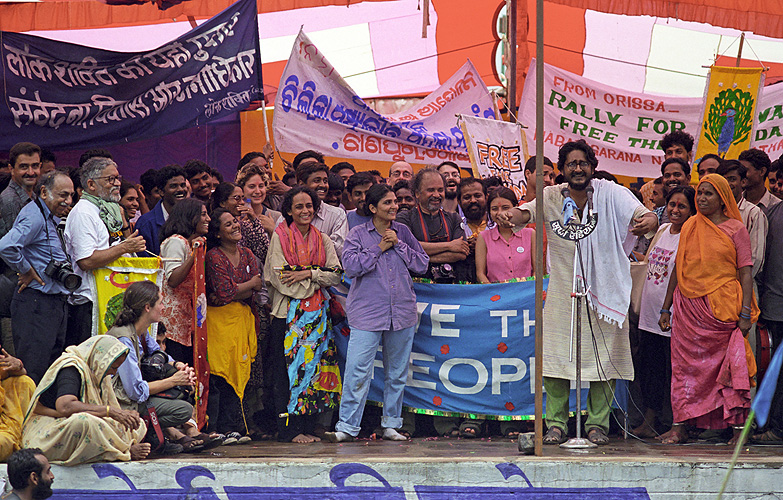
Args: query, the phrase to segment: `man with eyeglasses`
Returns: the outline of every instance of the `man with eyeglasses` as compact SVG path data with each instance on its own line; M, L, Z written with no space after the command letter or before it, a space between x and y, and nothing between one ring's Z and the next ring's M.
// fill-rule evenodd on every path
M542 338L546 355L543 360L544 387L547 393L546 422L549 430L544 438L544 444L559 444L567 439L568 408L571 381L576 378L575 357L571 354L572 292L575 274L584 277L588 293L581 315L581 378L590 383L587 405L589 415L585 424L588 440L601 446L608 443L609 420L615 379L632 380L634 374L629 342L627 313L629 309L631 287L630 264L627 255L637 236L654 233L658 226L657 217L640 203L627 188L609 181L593 178L598 161L591 147L583 140L564 144L559 151L558 162L567 183L543 188L544 222L548 238L548 249L551 271L544 312L544 330ZM599 216L593 232L576 244L555 234L551 223L557 221L563 225L567 198L572 200L573 215L583 224L587 223L588 206ZM536 200L499 214L499 223L521 228L536 219Z
M124 220L123 212L119 204L121 177L113 160L103 157L92 157L84 163L79 172L83 191L80 199L68 215L66 222L64 236L66 247L74 272L82 278L81 285L73 291L69 298L69 313L66 338L66 346L79 344L89 338L92 332L92 304L96 300L89 284L92 277L92 270L106 266L121 256L144 251L146 247L144 238L138 235L138 230L131 233L128 222Z

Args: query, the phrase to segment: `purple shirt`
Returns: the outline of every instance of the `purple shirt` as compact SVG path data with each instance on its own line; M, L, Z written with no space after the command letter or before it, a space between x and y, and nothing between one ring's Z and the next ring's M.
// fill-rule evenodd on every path
M350 232L343 248L342 261L346 276L353 280L347 299L347 314L349 325L353 328L369 331L397 330L415 326L417 321L416 297L409 271L419 274L426 272L429 262L429 258L408 227L393 221L391 227L397 232L398 242L391 249L381 252L379 245L382 238L371 221L354 227Z

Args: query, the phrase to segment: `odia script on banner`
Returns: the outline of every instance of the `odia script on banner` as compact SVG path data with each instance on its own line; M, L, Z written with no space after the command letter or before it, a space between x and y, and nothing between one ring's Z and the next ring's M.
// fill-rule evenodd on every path
M261 98L262 86L256 0L241 0L181 37L150 52L123 53L76 45L18 33L2 32L0 49L4 98L0 106L0 149L8 149L17 142L32 140L42 146L65 149L132 141L164 135L245 109L250 102Z
M297 153L309 149L315 149L336 157L386 161L406 161L412 163L437 163L448 160L467 167L469 162L463 135L454 118L458 113L487 118L494 118L493 104L489 93L477 70L469 61L446 82L416 106L406 112L388 116L377 113L363 101L328 61L325 55L300 31L280 81L275 103L274 135L276 145L281 151Z
M464 133L473 170L474 176L484 178L495 176L499 177L503 180L505 185L513 189L520 200L524 198L526 190L526 180L524 174L524 166L528 156L525 135L520 125L499 120L493 120L460 115L460 124Z
M486 415L506 419L523 419L534 415L534 394L535 280L521 282L480 285L460 285L415 283L419 321L414 339L403 403L407 407L423 413L440 414ZM371 401L382 402L384 381L381 347L378 348L369 397ZM338 351L345 356L349 332L340 331L335 334Z
M762 68L714 67L710 68L705 95L700 132L696 136L696 144L694 158L698 160L707 154L716 154L722 158L732 159L738 157L740 153L750 147L760 88L763 84Z
M545 64L544 69L544 154L555 162L560 145L572 140L584 139L592 146L599 161L598 169L633 177L659 177L663 156L659 142L665 134L683 129L695 137L699 132L699 119L703 99L662 96L632 92L612 87ZM528 128L527 138L529 151L535 151L535 93L536 69L533 59L526 79L520 107L520 122Z
M160 288L162 276L161 267L159 258L122 257L101 268L93 270L91 279L88 275L89 284L92 288L97 299L93 304L92 335L104 334L114 322L121 307L125 290L134 282L143 281L153 281ZM157 323L153 327L153 334L157 327Z

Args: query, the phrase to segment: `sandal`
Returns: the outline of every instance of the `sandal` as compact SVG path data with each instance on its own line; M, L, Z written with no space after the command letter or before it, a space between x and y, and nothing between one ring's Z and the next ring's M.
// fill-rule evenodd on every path
M558 427L553 426L548 429L547 433L543 436L543 444L552 445L558 445L563 443L567 441L567 437L564 431Z
M760 434L752 435L751 442L755 444L774 445L783 445L783 438L777 435L774 431L770 429Z
M194 453L202 451L204 448L204 443L201 439L193 438L189 436L184 436L178 440L171 442L181 445L183 449L182 452L189 453Z
M601 428L597 427L593 427L588 429L587 436L589 441L597 445L605 445L609 443L609 439L606 433Z
M212 449L219 446L223 444L223 438L218 435L210 435L205 433L201 433L194 437L194 439L201 440L203 443L203 449L206 450Z
M467 438L471 439L481 437L482 435L482 429L480 423L475 421L467 420L461 423L459 427L459 436L463 438ZM472 432L468 431L471 430Z

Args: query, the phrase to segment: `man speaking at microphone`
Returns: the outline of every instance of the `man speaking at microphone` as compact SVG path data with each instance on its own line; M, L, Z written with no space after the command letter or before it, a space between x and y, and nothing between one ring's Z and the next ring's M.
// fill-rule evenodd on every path
M590 382L585 429L589 440L597 445L607 444L611 406L615 379L632 380L634 375L629 344L627 314L630 302L631 282L629 255L637 236L646 234L653 235L658 226L657 216L642 205L628 189L610 181L592 178L598 164L595 154L584 140L564 144L559 151L558 164L566 180L565 184L545 187L543 192L544 224L549 244L548 250L551 270L544 311L543 348L543 382L547 396L545 413L548 430L544 438L544 444L558 444L567 441L568 406L571 381L576 379L575 340L572 336L572 291L575 275L585 278L587 290L581 317L581 379ZM598 214L598 221L594 231L578 242L578 255L576 242L559 237L552 231L551 222L559 220L562 225L564 208L571 211L581 224L585 224L590 210ZM520 228L536 219L536 203L534 199L499 216L501 223ZM577 208L566 202L570 196Z

